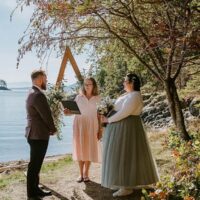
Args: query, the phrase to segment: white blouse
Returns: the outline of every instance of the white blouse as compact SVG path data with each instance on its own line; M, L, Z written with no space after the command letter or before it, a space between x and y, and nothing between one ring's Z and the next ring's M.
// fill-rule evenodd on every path
M116 101L114 106L114 110L117 111L114 115L108 118L108 123L116 122L121 120L131 115L140 115L142 111L143 107L143 102L142 97L139 91L135 91L127 93L124 95L119 97Z

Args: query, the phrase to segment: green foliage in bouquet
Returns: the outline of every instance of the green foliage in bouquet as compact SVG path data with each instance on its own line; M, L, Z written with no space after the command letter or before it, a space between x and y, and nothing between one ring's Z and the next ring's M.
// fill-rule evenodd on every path
M172 155L175 160L175 166L170 175L164 177L162 181L157 183L155 192L146 193L148 191L142 190L146 200L180 200L200 200L200 135L198 132L192 133L192 139L189 141L185 141L179 137L175 131L171 131L169 137L169 141L168 145L172 150Z
M60 141L62 138L62 133L61 135L62 127L65 125L63 121L63 108L61 102L63 100L67 98L67 96L65 92L64 91L64 86L62 83L61 86L53 85L52 85L48 88L47 95L48 103L49 103L52 114L52 115L54 122L55 125L57 129L57 137Z
M112 111L114 108L114 102L115 100L110 98L108 95L107 97L106 97L102 99L101 98L101 102L97 104L97 110L100 115L102 115L107 116L111 110Z

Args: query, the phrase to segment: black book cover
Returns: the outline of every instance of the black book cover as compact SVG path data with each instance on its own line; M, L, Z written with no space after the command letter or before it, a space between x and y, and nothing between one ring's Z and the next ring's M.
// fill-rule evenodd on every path
M63 107L69 109L72 113L73 114L81 114L80 110L76 102L77 101L69 100L64 100L66 101L62 101L62 103Z

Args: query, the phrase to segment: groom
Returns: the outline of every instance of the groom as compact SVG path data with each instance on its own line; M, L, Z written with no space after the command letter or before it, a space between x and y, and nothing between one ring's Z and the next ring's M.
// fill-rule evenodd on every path
M33 87L32 85L32 90L28 96L26 103L27 117L26 137L28 142L30 146L30 161L28 165L27 178L27 192L28 200L40 200L42 197L51 195L51 192L41 190L38 185L39 185L39 175L42 164L47 150L49 138L50 135L54 135L56 132L56 130L48 103L45 95L42 90L46 90L47 77L44 71L40 70L32 72L31 76Z

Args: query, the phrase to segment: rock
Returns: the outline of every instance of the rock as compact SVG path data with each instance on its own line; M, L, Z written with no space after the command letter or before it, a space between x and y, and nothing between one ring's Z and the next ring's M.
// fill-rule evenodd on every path
M149 107L155 107L156 101L157 103L156 99L154 99L150 102Z
M191 115L190 111L186 110L184 113L184 116L186 119L190 117Z
M143 120L148 116L148 112L143 112L141 116Z
M192 115L196 117L200 117L200 98L194 98L190 104L189 106L189 110Z
M168 123L169 126L173 126L174 124L172 119L170 119L170 121Z
M155 121L157 122L155 123L159 124L163 123L163 119L161 118Z
M168 117L165 119L168 124L172 119L171 116L169 117Z
M156 116L155 120L159 120L163 118L164 117L160 114Z
M169 117L171 116L169 111L167 110L168 111L164 111L163 110L162 115L164 118Z
M182 109L184 109L188 108L194 97L193 97L189 96L191 97L186 97L182 99L181 100L181 105Z
M16 164L20 165L25 163L25 161L23 160L19 160Z
M169 109L167 104L164 102L163 101L160 107L160 110L168 110Z
M166 99L165 95L160 95L156 97L156 100L160 102L161 102Z
M190 115L187 119L189 121L193 121L195 119L194 116Z
M0 90L8 90L6 81L0 79Z
M149 104L149 100L144 100L143 102L144 106L148 105Z
M142 115L141 115L145 125L151 126L153 128L160 128L169 127L173 125L173 121L169 110L168 102L165 95L157 93L152 93L154 94L146 94L143 96L144 102L144 107ZM200 112L197 106L199 101L200 104L200 99L196 100L192 100L193 97L188 97L182 100L182 106L185 119L191 119L192 115L190 113L191 112L192 112L194 116L200 116ZM189 102L190 104L190 109L191 111L189 112L188 108Z
M1 174L5 174L8 175L12 172L10 171L12 170L8 169L2 172L4 173Z
M149 116L145 117L144 121L147 122L148 122L152 121L153 117L152 115L147 115Z

